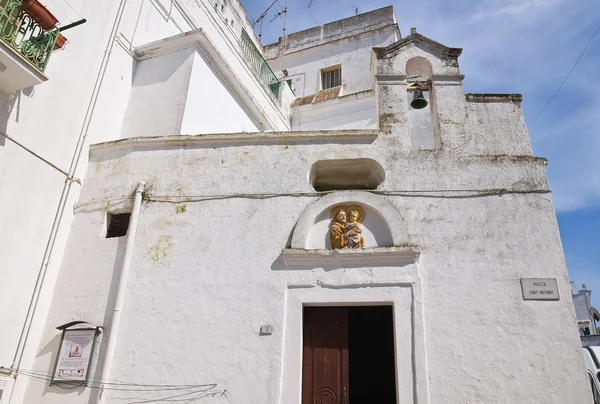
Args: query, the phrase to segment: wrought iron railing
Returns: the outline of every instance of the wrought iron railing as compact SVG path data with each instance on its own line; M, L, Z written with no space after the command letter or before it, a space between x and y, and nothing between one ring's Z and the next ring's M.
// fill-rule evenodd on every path
M22 0L0 0L0 39L6 43L30 62L42 72L44 71L46 67L51 54L55 46L59 33L59 29L46 30L28 14L24 10Z
M280 89L281 83L277 78L252 40L245 30L242 29L241 44L242 51L246 62L251 69L258 77L263 84L265 84L278 100L280 97Z

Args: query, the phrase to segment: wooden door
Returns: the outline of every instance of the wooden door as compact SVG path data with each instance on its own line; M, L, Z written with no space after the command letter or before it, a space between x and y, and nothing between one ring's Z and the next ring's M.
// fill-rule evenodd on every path
M303 353L302 393L302 404L348 404L348 383L349 375L348 352L348 309L344 307L305 307L304 312Z

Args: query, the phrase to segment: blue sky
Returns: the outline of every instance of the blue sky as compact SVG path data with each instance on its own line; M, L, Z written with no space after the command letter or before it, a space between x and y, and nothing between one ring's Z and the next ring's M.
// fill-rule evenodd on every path
M600 32L594 39L559 94L532 127L531 123L559 86L600 24L600 2L593 0L423 0L401 1L375 0L313 0L309 9L310 0L288 0L288 33L290 33L354 15L357 7L360 13L393 4L403 37L409 34L411 27L416 27L418 32L448 46L464 48L459 60L461 71L465 75L464 92L523 93L523 106L535 155L549 158L548 173L570 275L579 288L585 282L593 292L593 303L600 308ZM276 42L282 31L282 19L269 23L273 16L271 11L263 24L263 44ZM270 4L272 0L242 0L250 20L255 21ZM277 0L276 8L282 11L286 0Z

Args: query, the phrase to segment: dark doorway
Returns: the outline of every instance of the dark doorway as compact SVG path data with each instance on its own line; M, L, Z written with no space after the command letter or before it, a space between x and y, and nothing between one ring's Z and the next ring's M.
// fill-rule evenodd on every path
M393 328L393 310L391 306L359 307L304 307L302 404L396 404L395 362Z
M349 392L350 404L396 404L395 365L392 306L372 306L370 307L348 307L349 343Z

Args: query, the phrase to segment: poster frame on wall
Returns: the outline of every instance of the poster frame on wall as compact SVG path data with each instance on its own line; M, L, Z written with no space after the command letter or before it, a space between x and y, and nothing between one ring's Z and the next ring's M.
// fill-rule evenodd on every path
M102 327L98 326L99 327L75 328L70 329L66 328L63 328L58 351L53 370L50 382L50 386L62 383L74 384L79 383L84 386L87 386L89 378L89 370L92 358L94 354L99 333ZM65 349L71 349L71 344L66 343L69 339L69 334L81 333L85 334L80 338L87 338L91 340L91 347L88 349L82 349L81 356L77 356L82 359L77 361L79 370L83 365L83 372L84 374L82 378L67 378L57 377L57 372L63 369L58 367L63 363L69 363L65 359L65 357L71 357L71 354L65 356ZM73 368L68 369L73 371Z

